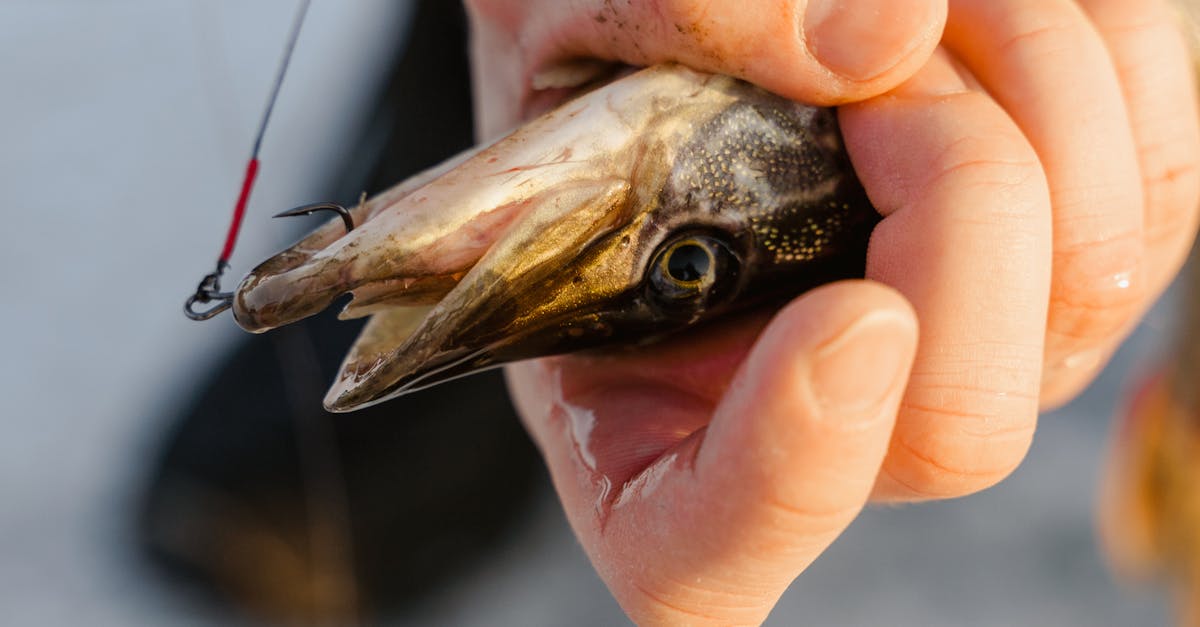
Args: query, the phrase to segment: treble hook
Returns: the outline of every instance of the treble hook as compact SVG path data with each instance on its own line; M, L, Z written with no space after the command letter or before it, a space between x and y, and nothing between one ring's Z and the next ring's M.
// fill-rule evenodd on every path
M196 321L202 321L210 319L230 308L233 304L234 296L233 292L221 292L220 279L229 266L225 261L219 261L215 271L205 276L199 284L195 293L186 300L184 308L185 315L189 318ZM199 311L194 310L196 304L207 304L211 302L217 302L213 307Z
M186 300L184 308L185 315L192 320L201 321L210 319L232 307L235 294L231 292L221 292L220 279L229 266L227 262L221 259L213 273L206 275L198 285L195 293ZM340 216L347 232L354 230L353 217L349 210L337 203L315 203L294 208L275 215L276 218L309 215L319 211L332 211ZM206 305L210 303L216 303L207 309L196 311L196 304ZM360 207L365 204L366 194L360 196Z
M349 210L341 205L334 203L316 203L314 204L305 205L276 214L275 218L305 215L310 215L319 211L332 211L339 214L348 233L354 229L353 217Z

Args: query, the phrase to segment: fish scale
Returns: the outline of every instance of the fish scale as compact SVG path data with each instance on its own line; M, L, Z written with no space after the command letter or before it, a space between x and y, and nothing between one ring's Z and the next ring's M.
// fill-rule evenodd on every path
M512 361L620 345L645 345L750 307L774 306L824 282L863 276L868 238L880 217L868 201L843 148L834 110L800 105L736 79L665 64L636 72L573 100L426 177L370 202L355 230L337 235L335 223L255 268L235 293L235 318L248 330L263 331L318 312L349 291L356 296L350 310L375 314L346 359L325 401L328 410L347 411ZM441 298L429 308L413 312L414 287L435 279L439 292L422 292L423 299ZM675 253L688 255L686 262L669 263Z

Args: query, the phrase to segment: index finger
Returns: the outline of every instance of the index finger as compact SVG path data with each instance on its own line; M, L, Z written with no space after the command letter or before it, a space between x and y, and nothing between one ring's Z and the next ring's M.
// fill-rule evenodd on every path
M917 312L922 338L875 497L904 500L960 496L988 487L1006 476L1025 457L1036 423L1051 266L1051 225L1049 188L1036 154L1013 120L986 94L967 87L944 56L938 55L914 80L892 94L842 109L842 128L856 169L875 206L886 216L872 237L868 254L867 277L889 284L907 297Z

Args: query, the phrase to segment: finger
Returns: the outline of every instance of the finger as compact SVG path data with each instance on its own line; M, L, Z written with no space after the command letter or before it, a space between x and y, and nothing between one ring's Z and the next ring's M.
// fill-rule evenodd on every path
M1135 147L1117 74L1103 40L1074 0L952 0L945 42L1020 126L1038 153L1049 180L1053 210L1054 262L1047 330L1042 399L1048 403L1061 400L1079 371L1094 371L1140 312L1146 287L1142 275L1143 201Z
M1081 0L1081 4L1091 17L1113 56L1127 106L1138 155L1145 199L1146 284L1154 296L1162 290L1182 265L1191 246L1200 212L1200 115L1197 111L1196 87L1189 52L1173 11L1163 0Z
M884 454L916 342L916 324L910 308L897 293L881 286L855 281L813 291L779 313L758 340L718 406L709 428L698 430L621 487L615 487L610 511L598 511L590 500L576 499L588 486L571 486L580 479L573 435L565 433L545 440L544 449L555 484L566 491L567 512L592 560L618 600L636 622L748 624L761 621L790 582L847 526L865 502ZM610 390L609 396L625 396L628 391Z
M930 65L894 94L842 108L840 118L850 155L874 205L886 216L871 238L866 275L896 288L912 302L921 324L921 343L875 498L897 500L961 496L990 486L1011 472L1023 458L1035 429L1050 267L1049 193L1037 157L1014 123L987 95L967 88L944 56L936 54Z
M1113 58L1126 103L1138 154L1144 199L1144 270L1146 294L1141 312L1165 289L1186 259L1195 235L1200 211L1200 123L1196 100L1196 88L1187 47L1172 9L1162 0L1081 0L1081 4L1105 40ZM1090 382L1100 364L1063 374L1047 399L1051 404L1069 399Z
M505 81L529 91L532 76L560 62L589 57L639 65L676 61L698 69L738 76L793 99L818 104L831 104L875 95L893 87L917 70L937 44L945 20L946 0L774 0L744 3L693 0L651 0L615 2L608 0L540 0L477 0L470 2L479 73L485 76L517 65L524 70L522 75L507 73L488 83L488 87L503 89ZM493 61L497 53L518 55L517 63L510 57Z

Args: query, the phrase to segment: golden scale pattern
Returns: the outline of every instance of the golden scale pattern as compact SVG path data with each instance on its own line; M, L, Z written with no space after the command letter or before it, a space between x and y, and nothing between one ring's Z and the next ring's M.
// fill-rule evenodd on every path
M707 204L715 213L726 209L744 212L762 247L773 255L773 263L808 262L820 255L844 225L844 218L851 209L850 205L828 199L828 211L815 211L805 203L794 203L781 209L773 203L761 202L762 195L782 193L772 187L770 181L780 181L806 173L810 180L825 180L824 167L817 156L780 148L790 141L778 131L765 134L761 113L747 108L734 113L727 122L732 128L706 147L704 158L691 160L694 166L680 178L689 189L702 190L702 198L692 200ZM782 116L773 116L776 123L798 128L796 121ZM756 132L737 132L738 125L745 128L754 125ZM802 212L809 215L802 222L795 215Z

